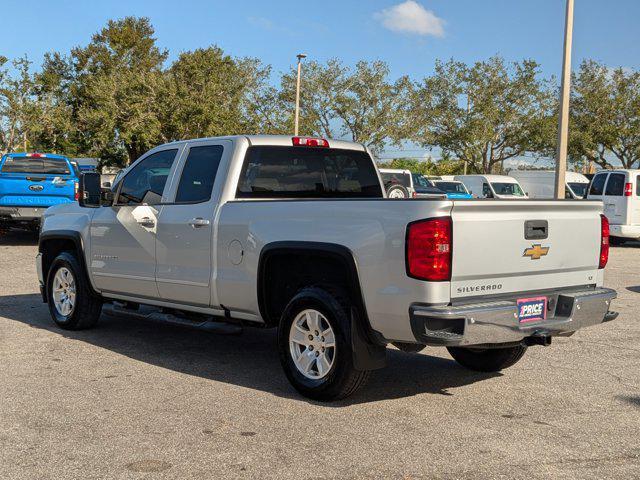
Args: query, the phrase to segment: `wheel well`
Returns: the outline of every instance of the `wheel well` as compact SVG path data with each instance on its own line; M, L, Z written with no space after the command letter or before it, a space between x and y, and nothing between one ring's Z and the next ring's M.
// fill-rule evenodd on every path
M39 245L39 251L42 255L42 271L46 283L46 281L51 265L56 257L61 253L65 251L69 251L76 255L80 264L84 267L84 259L77 241L73 237L57 236L41 238Z
M360 316L368 321L362 298L356 269L352 254L346 248L336 245L318 244L314 242L301 242L283 245L275 244L265 247L261 255L258 273L258 300L261 314L267 325L272 326L277 325L284 309L291 298L302 288L313 285L342 290L359 310Z

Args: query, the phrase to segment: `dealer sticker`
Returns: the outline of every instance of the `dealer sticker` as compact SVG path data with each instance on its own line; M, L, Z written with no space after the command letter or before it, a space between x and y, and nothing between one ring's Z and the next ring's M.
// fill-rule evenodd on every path
M546 319L547 301L547 297L534 297L536 298L517 299L518 319L520 323L532 322Z

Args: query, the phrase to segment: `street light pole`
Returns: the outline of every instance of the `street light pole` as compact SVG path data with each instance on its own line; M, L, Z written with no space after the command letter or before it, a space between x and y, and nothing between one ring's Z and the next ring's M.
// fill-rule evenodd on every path
M571 56L572 44L573 22L574 0L567 0L566 7L565 32L564 42L563 65L560 98L559 121L556 157L555 198L560 199L565 198L565 178L567 158L569 111L571 80Z
M306 58L307 54L301 53L296 56L298 60L297 65L297 78L296 89L295 110L294 131L294 135L297 136L299 132L299 112L300 96L301 74L301 60Z

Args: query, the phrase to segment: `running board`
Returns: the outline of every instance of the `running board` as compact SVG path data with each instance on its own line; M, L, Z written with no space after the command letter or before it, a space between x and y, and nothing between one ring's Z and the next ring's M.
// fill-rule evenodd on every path
M144 305L140 305L138 309L127 308L122 304L116 302L103 305L103 313L110 316L123 316L179 326L225 335L238 335L243 332L243 328L240 324L235 324L224 321L214 320L214 317L183 317L161 311L156 308Z

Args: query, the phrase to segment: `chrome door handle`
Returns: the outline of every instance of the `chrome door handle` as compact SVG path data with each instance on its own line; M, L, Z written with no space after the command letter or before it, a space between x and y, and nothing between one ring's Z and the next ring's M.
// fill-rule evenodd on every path
M198 217L199 218L194 218L189 221L189 225L190 225L194 228L199 228L201 227L210 225L210 221L207 219L202 218Z
M151 228L155 227L155 221L149 217L143 217L141 218L136 220L138 224L144 227Z

